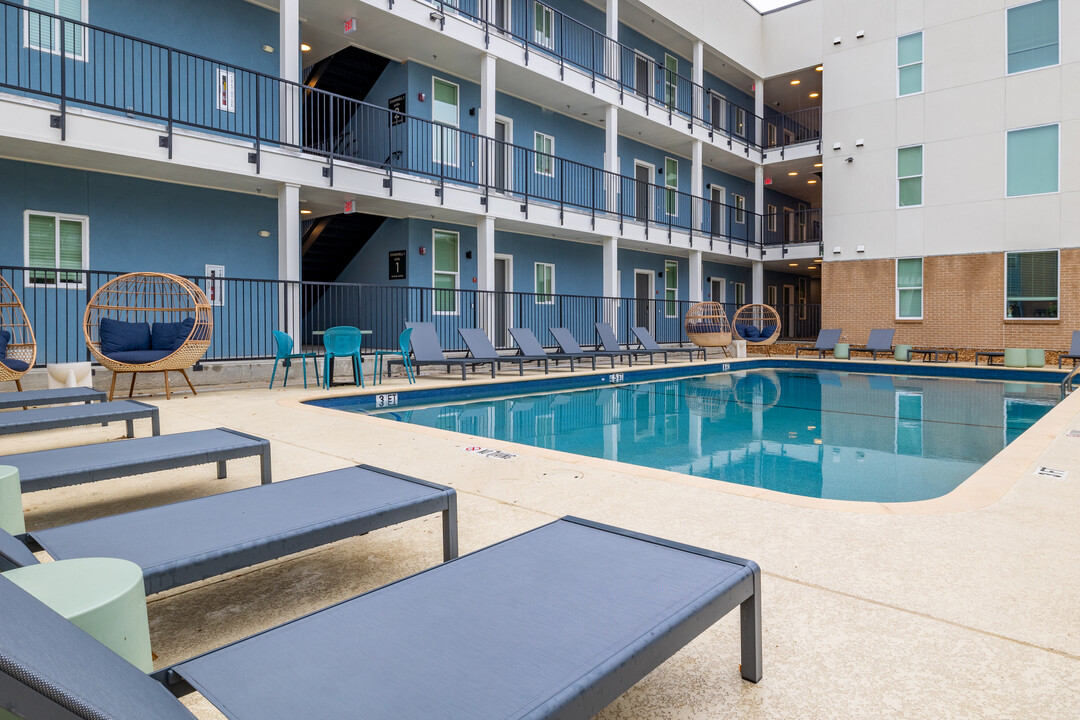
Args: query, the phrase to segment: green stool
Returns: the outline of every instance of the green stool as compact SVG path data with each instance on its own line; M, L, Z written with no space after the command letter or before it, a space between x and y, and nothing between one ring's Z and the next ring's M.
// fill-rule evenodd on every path
M1027 361L1026 363L1027 367L1044 367L1046 363L1045 360L1045 351L1038 349L1027 349L1026 353L1027 357Z
M19 535L26 532L24 522L20 480L17 468L10 466L0 465L0 528L13 535Z
M849 349L850 347L849 343L837 343L833 349L833 355L834 359L849 359Z
M142 568L130 561L112 558L86 558L49 562L6 571L4 576L143 671L150 673L153 669Z
M898 361L908 362L911 358L911 354L912 346L902 344L894 346L894 359Z
M1024 368L1028 366L1028 360L1027 349L1019 348L1006 348L1004 351L1004 365L1008 367L1019 368Z

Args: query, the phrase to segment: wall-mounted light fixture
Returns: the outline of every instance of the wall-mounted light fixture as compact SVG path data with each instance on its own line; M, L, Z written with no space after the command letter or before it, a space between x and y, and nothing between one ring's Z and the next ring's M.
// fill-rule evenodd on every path
M834 246L833 249L833 253L835 254L839 254L843 251L842 250L841 246Z
M833 41L834 46L835 45L839 45L842 41L842 37L840 36L836 36Z
M257 232L260 237L266 238L271 236L271 231L267 230L261 230Z
M833 149L834 151L838 151L842 149L842 144L843 143L837 142L833 144Z
M275 49L274 47L268 44L264 44L261 49L265 52L269 53L273 53Z
M477 108L473 107L469 109L468 114L471 116L475 116L477 111Z
M865 252L865 246L863 245L858 245L856 248L856 252L860 253Z
M855 143L856 147L863 147L864 145L864 139L862 138L858 138L860 139L856 139Z
M465 254L465 258L468 259L472 259L472 255L473 255L472 251L466 251Z
M863 30L858 30L856 33L856 38L858 39L862 39L865 35L865 31Z
M421 255L425 255L426 253L426 249L424 246L420 246L419 249L419 254Z

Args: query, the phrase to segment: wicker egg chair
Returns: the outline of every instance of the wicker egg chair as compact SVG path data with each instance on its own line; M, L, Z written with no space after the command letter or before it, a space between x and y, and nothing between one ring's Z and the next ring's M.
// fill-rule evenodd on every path
M764 304L747 304L737 310L731 322L733 333L740 339L746 341L748 346L765 346L767 354L772 355L767 346L774 344L780 335L782 325L779 313L772 306ZM765 338L761 337L761 331L768 328L773 328Z
M213 325L212 309L204 293L196 284L179 276L162 273L130 273L118 277L103 285L93 296L87 306L83 324L85 342L99 364L114 372L108 399L113 398L117 375L128 372L132 375L128 398L132 395L138 373L163 372L166 397L171 398L168 372L177 371L183 375L192 392L197 394L185 370L203 357L209 348ZM102 338L102 323L107 326Z
M725 354L732 341L731 327L723 307L719 302L699 302L689 308L685 317L685 329L688 339L699 347L720 347L725 349Z
M0 332L5 333L7 341L6 354L0 356L0 382L15 381L18 392L22 390L21 379L34 365L36 360L36 340L24 308L18 296L10 284L0 276Z

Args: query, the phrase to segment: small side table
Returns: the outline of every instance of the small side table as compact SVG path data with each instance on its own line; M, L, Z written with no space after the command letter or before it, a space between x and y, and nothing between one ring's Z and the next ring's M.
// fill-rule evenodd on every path
M833 349L833 355L834 359L849 359L850 347L850 343L837 343Z
M17 467L12 466L0 465L0 528L13 535L19 535L26 532L24 520L20 478Z
M900 344L894 347L894 359L898 361L909 362L911 359L912 346L908 345Z
M1027 348L1005 348L1003 362L1006 367L1021 368L1027 367Z
M4 576L143 671L148 673L153 671L143 574L141 568L130 561L112 558L83 558L43 563L7 571Z

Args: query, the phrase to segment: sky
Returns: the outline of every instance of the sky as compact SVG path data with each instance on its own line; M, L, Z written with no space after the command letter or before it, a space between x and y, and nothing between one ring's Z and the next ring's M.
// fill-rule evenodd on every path
M763 12L774 9L778 7L790 4L796 0L748 0L749 3L761 12Z

